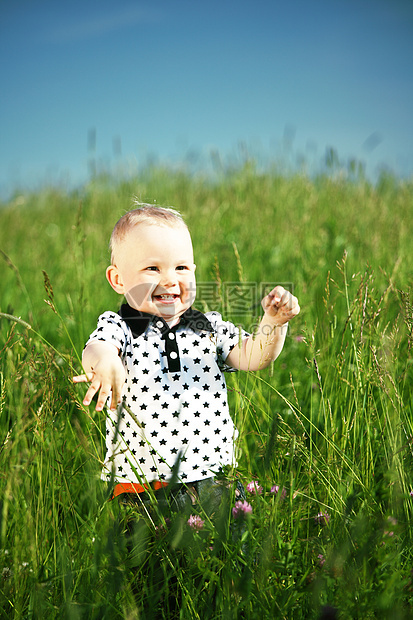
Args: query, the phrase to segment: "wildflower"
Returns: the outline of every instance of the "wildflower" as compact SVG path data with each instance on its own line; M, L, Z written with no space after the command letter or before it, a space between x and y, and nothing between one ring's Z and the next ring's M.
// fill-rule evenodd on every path
M295 336L295 341L298 342L303 342L304 340L304 336L302 335L299 335Z
M413 490L411 490L409 494L410 494L411 497L413 497Z
M276 495L279 493L280 489L279 485L273 485L270 490L270 492L275 494ZM285 498L287 494L286 489L282 488L280 497L282 498L280 499L285 499Z
M190 527L195 531L200 531L203 527L205 522L197 515L190 515L190 516L187 522Z
M246 501L242 501L240 500L235 503L235 505L232 510L233 516L235 518L237 518L241 516L245 516L252 513L252 506Z
M322 568L325 563L325 556L324 558L323 554L318 554L318 563L320 568Z
M326 525L328 524L330 519L330 515L327 513L320 512L316 515L315 520L315 522L320 525Z
M263 487L259 485L258 481L255 480L246 485L247 491L252 494L262 494L263 490Z
M388 516L387 518L387 522L391 528L391 526L396 526L397 524L397 519L391 516ZM389 536L390 537L394 536L394 531L385 529L383 533L384 533L385 536Z

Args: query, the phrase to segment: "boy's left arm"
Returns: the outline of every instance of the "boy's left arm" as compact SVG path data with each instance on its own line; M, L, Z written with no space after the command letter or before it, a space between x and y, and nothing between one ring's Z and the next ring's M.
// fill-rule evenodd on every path
M278 357L283 347L287 331L288 322L300 312L300 308L297 298L281 286L277 286L261 301L265 313L256 332L244 340L233 348L226 359L226 363L236 369L254 371L265 368Z

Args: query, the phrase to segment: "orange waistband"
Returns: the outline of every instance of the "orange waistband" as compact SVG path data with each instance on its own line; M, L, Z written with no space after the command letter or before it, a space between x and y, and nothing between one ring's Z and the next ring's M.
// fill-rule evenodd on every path
M139 494L144 492L148 490L150 485L154 491L160 490L158 489L168 486L167 482L158 481L154 481L149 485L147 484L142 485L138 483L119 483L115 485L114 490L112 495L112 499L124 493L130 493Z

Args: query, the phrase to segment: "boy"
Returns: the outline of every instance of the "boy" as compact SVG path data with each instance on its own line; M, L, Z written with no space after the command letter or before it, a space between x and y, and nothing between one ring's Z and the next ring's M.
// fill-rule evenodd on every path
M105 312L99 319L97 328L90 337L83 353L84 374L74 378L75 383L91 381L83 402L87 406L98 393L96 410L100 411L110 397L106 428L106 457L102 478L115 484L113 496L138 493L140 502L150 484L152 494L173 481L184 487L192 502L200 498L201 491L223 467L234 465L234 443L237 432L228 411L226 388L223 371L244 370L254 371L268 366L281 352L285 339L287 324L300 310L297 299L281 287L276 287L262 301L264 315L254 337L225 321L215 311L204 314L192 308L196 292L194 259L190 233L180 214L173 209L144 205L123 215L115 226L111 238L111 264L105 273L111 287L127 299L118 313Z

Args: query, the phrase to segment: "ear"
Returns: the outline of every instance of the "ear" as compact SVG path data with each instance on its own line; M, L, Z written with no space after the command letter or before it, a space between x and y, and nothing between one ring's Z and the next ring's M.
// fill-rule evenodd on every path
M124 287L121 275L118 269L115 265L110 265L106 271L106 276L108 281L110 285L116 292L120 294L124 294Z

